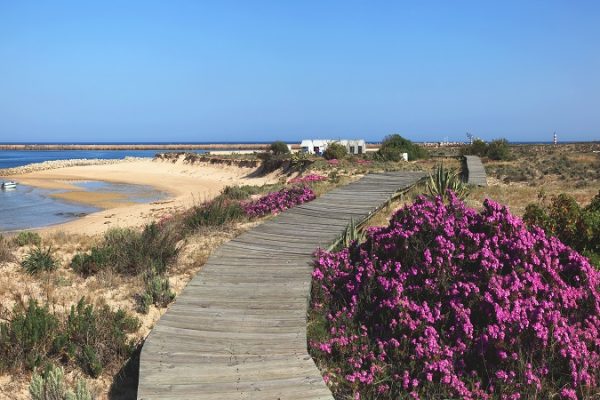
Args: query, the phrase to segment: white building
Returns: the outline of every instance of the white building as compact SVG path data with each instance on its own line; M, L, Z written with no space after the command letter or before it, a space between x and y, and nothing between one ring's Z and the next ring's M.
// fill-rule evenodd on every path
M300 147L302 152L310 154L322 154L327 148L329 144L334 143L339 143L346 147L349 154L355 154L353 155L363 154L366 150L366 145L365 141L361 139L357 140L335 140L305 139L301 141Z

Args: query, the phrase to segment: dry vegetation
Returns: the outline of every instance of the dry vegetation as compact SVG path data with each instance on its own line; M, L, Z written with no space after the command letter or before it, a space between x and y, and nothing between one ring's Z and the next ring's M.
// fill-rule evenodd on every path
M474 188L466 202L472 206L480 206L485 198L490 198L509 206L513 214L522 215L527 204L537 201L540 196L550 197L562 193L567 193L574 197L580 204L587 204L597 194L600 187L600 152L600 144L588 143L584 144L575 144L535 146L512 146L513 161L499 161L483 160L488 176L488 188Z
M89 253L91 249L102 245L104 238L100 236L75 235L57 232L41 235L41 243L20 243L13 237L0 237L0 322L10 322L16 305L26 306L31 298L42 304L49 304L51 313L63 315L84 296L95 306L107 305L114 310L121 309L140 320L140 328L130 335L137 347L166 309L150 304L147 314L139 313L139 294L145 290L147 283L143 274L123 274L112 268L101 269L96 273L84 276L74 271L70 264L77 253ZM555 147L520 146L513 148L515 159L511 161L484 161L489 177L489 187L471 189L466 203L479 208L485 198L491 198L510 207L515 214L521 215L528 203L535 202L540 192L550 195L567 192L583 203L587 203L600 190L600 153L591 152L600 149L598 145L568 145ZM179 251L175 262L169 264L166 276L170 289L177 295L200 269L215 248L260 222L240 220L218 226L195 226L176 243ZM433 158L407 163L383 162L367 158L349 157L336 163L314 158L310 164L303 174L315 173L327 176L329 181L313 185L314 192L319 195L338 185L347 183L368 172L395 170L411 170L430 171L440 163L449 168L460 170L461 163L454 153L444 157L442 153ZM67 367L66 380L71 384L79 377L85 377L98 399L128 399L135 395L136 354L129 363L109 365L97 379L92 379L77 368ZM6 371L0 377L0 399L13 399L28 398L27 390L31 376L31 370L24 369L19 371ZM37 246L52 249L52 255L57 261L57 269L28 275L20 263ZM369 220L368 226L386 226L393 211L412 201L425 190L423 186L417 186L389 203ZM242 195L256 196L261 192L247 189ZM281 187L286 180L295 175L282 176Z
M140 320L140 328L130 336L137 345L146 336L165 310L152 305L147 314L138 313L136 295L144 290L144 281L141 275L127 276L108 269L86 278L76 273L70 266L73 256L78 253L87 251L99 242L100 238L60 233L42 236L42 246L52 246L54 257L59 261L57 270L32 275L25 273L20 262L36 245L16 246L10 238L3 238L0 244L0 250L4 255L0 264L0 317L2 322L11 321L14 306L26 306L30 299L36 300L41 304L51 304L50 312L62 316L84 296L95 306L107 305L114 310L121 309ZM186 238L177 261L169 270L168 277L171 289L178 295L205 262L211 251L253 225L253 223L244 223L226 230L208 230L199 231ZM98 379L90 379L88 385L97 394L99 399L107 398L111 389L111 399L130 398L136 389L130 387L110 388L114 377L123 365L118 365L104 370ZM25 370L19 373L8 372L0 377L0 399L29 399L27 391L31 372ZM77 377L86 376L81 371L71 369L66 376L67 382L74 382Z
M588 204L600 189L600 144L589 143L585 144L512 146L512 159L508 161L483 160L488 176L488 187L471 187L465 202L471 207L481 208L485 199L490 198L502 204L508 205L512 213L522 216L528 204L563 193L567 193L572 196L581 204ZM425 193L425 186L417 186L379 211L369 222L369 226L385 226L393 212L403 206L410 203L420 194ZM451 153L445 156L441 152L437 157L410 163L406 166L415 170L430 171L439 163L449 168L457 170L461 168L461 161Z
M42 371L47 362L65 367L65 379L67 387L73 387L77 380L84 378L97 399L135 399L137 384L137 362L141 343L164 312L170 299L163 303L150 301L145 309L140 309L140 297L148 292L149 278L158 278L159 284L166 280L166 289L159 287L164 293L178 295L217 247L260 222L229 211L237 201L259 197L266 192L281 189L288 177L282 177L282 183L260 187L234 187L225 190L223 198L204 202L185 212L157 221L158 233L144 236L144 231L153 231L149 227L126 230L108 230L108 234L93 236L68 234L63 232L43 233L26 233L0 237L0 323L4 323L8 332L0 349L9 352L11 346L7 344L14 340L13 321L31 316L38 320L42 317L42 332L45 328L44 317L59 329L51 335L62 335L62 326L68 326L69 311L84 297L86 302L101 311L106 306L112 311L122 310L140 323L125 338L132 343L133 352L128 362L128 353L113 354L109 360L98 350L103 365L81 364L81 355L76 355L66 361L62 352L53 350L56 340L51 336L40 344L19 351L17 364L0 359L0 399L29 399L28 389L33 370ZM29 274L23 266L23 261L39 250L43 257L50 258L52 267L45 271L37 262ZM317 196L354 178L340 175L335 182L319 182L310 185ZM177 251L168 250L163 266L163 252L155 253L150 246L143 246L143 240L151 240ZM31 354L42 354L38 361L31 361ZM180 233L174 238L166 232L173 229ZM31 308L30 299L37 302L37 308ZM84 350L72 350L79 354ZM155 270L165 268L161 273Z

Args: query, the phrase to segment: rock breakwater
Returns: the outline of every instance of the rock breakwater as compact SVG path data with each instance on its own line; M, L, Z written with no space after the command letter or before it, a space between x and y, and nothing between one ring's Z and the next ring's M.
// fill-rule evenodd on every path
M35 163L17 167L2 169L0 169L0 176L6 176L23 174L33 172L70 167L77 166L100 165L105 165L136 161L147 160L147 159L135 157L127 157L124 159L79 159L55 160L46 161L39 163Z

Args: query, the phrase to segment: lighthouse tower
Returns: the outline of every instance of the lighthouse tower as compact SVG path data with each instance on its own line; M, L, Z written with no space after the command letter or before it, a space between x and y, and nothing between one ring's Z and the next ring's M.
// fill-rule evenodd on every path
M554 132L553 139L553 144L556 145L558 144L558 141L556 132Z

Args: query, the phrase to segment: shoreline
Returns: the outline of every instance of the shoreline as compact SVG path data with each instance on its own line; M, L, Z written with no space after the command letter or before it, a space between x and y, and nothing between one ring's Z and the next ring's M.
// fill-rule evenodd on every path
M245 167L204 163L191 165L184 162L183 157L174 162L164 162L159 160L139 159L109 163L98 163L82 165L73 165L33 171L12 175L11 178L21 184L44 189L61 189L69 192L60 196L65 200L102 208L101 210L61 224L40 227L31 229L45 233L63 231L69 233L81 233L89 235L101 234L107 229L113 227L131 227L140 226L190 208L194 205L213 198L226 186L241 185L257 185L276 182L278 177L273 174L262 177L249 177L255 169ZM87 180L149 186L164 194L164 198L146 203L137 203L113 201L115 193L110 191L98 196L96 192L73 189L72 182Z
M257 143L253 144L247 143L242 143L238 144L0 144L0 150L86 150L267 150L270 145L263 143Z

